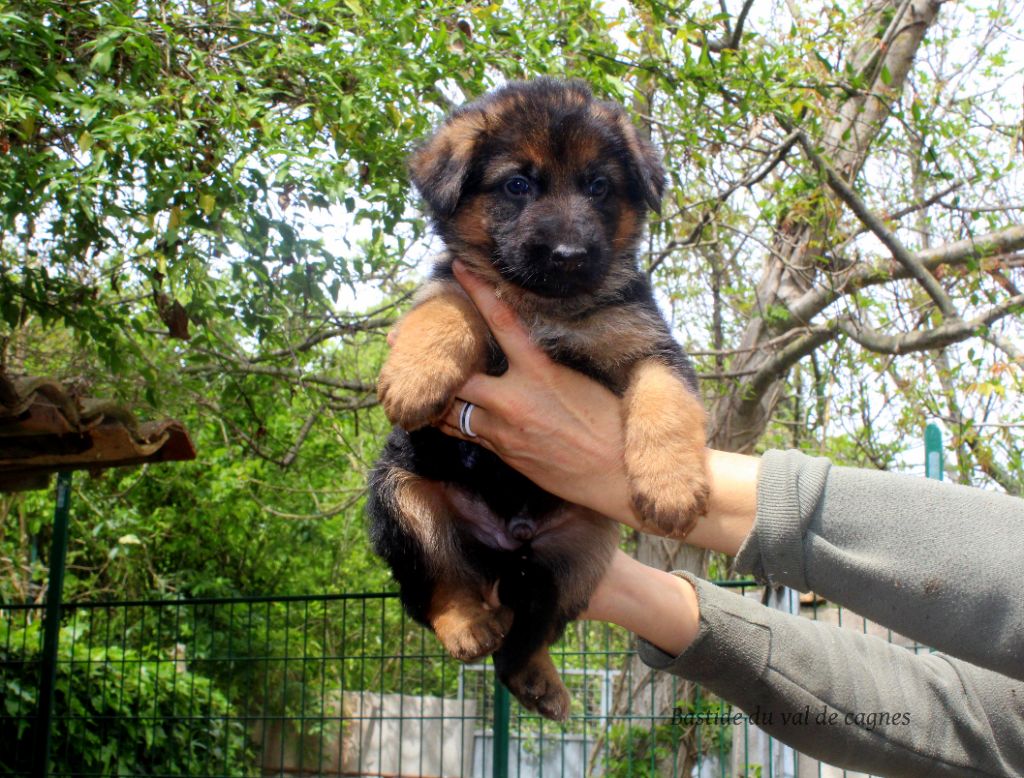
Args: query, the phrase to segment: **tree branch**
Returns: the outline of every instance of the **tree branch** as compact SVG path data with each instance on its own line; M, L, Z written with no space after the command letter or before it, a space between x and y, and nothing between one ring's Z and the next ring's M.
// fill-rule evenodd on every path
M960 318L950 298L931 273L912 252L907 249L885 225L881 218L872 212L849 184L815 151L803 130L797 130L798 141L808 158L819 172L824 175L831 189L891 252L893 256L924 289L935 303L945 318L956 320Z
M884 220L891 223L897 222L904 217L923 210L939 202L945 197L961 188L968 182L964 179L960 179L922 200L890 213L886 212ZM862 225L860 229L849 235L836 247L836 254L855 239L869 230L866 226Z
M1016 295L994 306L977 318L967 321L959 319L945 322L939 326L929 330L892 336L878 331L865 324L850 317L843 317L835 323L841 332L865 348L876 353L898 355L944 347L971 337L1000 319L1024 307L1024 295Z
M819 287L808 290L788 307L795 322L806 323L840 297L870 286L911 277L905 266L894 261L879 265L856 265L841 278L831 277L836 282L830 287ZM926 269L933 271L940 267L962 265L972 260L1001 255L1024 247L1024 225L1018 225L994 233L950 243L918 252L915 256Z
M749 12L753 4L753 0L745 0L740 12L737 17L735 28L730 31L728 21L726 21L726 37L707 42L708 49L713 52L718 53L730 49L738 49L741 41L744 25ZM727 11L723 1L722 6L723 12Z
M361 393L371 393L376 391L375 385L361 381L352 381L340 379L318 373L305 373L300 370L274 367L246 362L233 362L212 366L194 366L186 367L183 372L198 375L232 373L254 375L261 375L289 380L299 383L314 384Z
M776 352L769 360L758 367L752 378L744 383L740 391L744 398L740 406L740 413L747 411L758 403L763 393L791 367L804 357L838 335L837 325L830 325L812 328L801 338Z
M1003 352L1013 361L1024 366L1024 351L1009 339L995 333L990 332L982 336L984 340Z
M281 467L286 469L295 461L302 446L313 427L315 422L323 409L323 405L309 415L300 430L293 444L281 461Z
M288 348L262 354L255 358L252 362L261 362L277 358L290 356L307 351L319 344L336 337L390 327L398 319L391 317L377 317L341 325L309 335L304 341Z
M785 158L797 139L796 132L791 132L771 153L768 161L760 168L749 173L717 194L709 206L702 213L699 220L685 239L668 243L648 265L647 274L653 273L675 249L696 244L705 228L728 198L740 188L750 187L760 182L772 172Z

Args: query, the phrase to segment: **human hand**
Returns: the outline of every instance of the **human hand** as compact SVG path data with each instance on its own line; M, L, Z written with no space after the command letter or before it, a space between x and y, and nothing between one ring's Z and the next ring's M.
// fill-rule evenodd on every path
M492 287L455 262L455 276L478 309L508 360L509 368L501 377L474 374L457 393L457 400L440 426L445 433L481 444L546 491L635 527L639 524L630 502L623 457L623 427L620 400L608 389L581 373L556 363L532 342L526 329L513 310L497 298ZM459 416L466 401L475 405L470 422L476 437L469 438L460 431Z
M455 262L455 276L475 305L508 359L510 369L499 378L476 374L456 393L458 398L440 424L445 433L481 444L545 490L637 529L642 529L630 499L623 455L624 436L621 400L611 391L585 375L552 361L533 341L513 310L497 298L492 287ZM749 532L755 518L758 460L751 456L708 450L711 491L707 513L688 536L686 543L735 555ZM472 429L477 437L467 438L459 429L459 415L466 402L473 402Z

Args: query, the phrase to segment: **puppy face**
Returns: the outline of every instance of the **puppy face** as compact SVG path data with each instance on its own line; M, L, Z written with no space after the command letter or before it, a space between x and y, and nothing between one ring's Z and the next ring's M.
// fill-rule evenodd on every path
M567 299L612 290L627 282L635 271L635 252L648 207L658 209L665 175L655 149L639 135L619 106L595 100L586 85L542 79L507 86L457 110L409 160L413 181L428 203L439 232L449 248L478 272L498 283L504 282L538 298Z

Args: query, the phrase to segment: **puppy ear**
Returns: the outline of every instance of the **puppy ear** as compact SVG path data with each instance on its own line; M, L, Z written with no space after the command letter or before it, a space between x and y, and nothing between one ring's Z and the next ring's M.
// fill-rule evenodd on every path
M661 202L665 187L666 175L659 152L647 138L643 137L624 112L619 112L619 123L629 158L631 170L649 207L657 214L661 214Z
M458 203L469 172L477 142L485 127L484 115L480 110L470 109L452 114L436 133L415 150L409 160L409 168L412 182L428 204L435 216L443 218L451 215Z

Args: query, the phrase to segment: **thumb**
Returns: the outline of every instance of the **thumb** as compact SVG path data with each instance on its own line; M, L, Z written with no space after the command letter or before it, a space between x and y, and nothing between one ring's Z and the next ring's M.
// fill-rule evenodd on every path
M472 301L511 365L523 366L546 363L548 358L533 342L527 329L514 310L506 303L498 298L493 287L466 268L464 264L457 260L453 264L453 271L456 279Z

